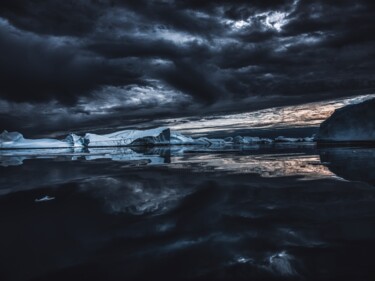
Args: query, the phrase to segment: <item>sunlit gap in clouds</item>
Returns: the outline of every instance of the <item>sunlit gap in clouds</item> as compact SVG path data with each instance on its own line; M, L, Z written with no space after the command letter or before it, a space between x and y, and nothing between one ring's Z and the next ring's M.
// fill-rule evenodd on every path
M288 17L295 11L299 0L295 0L291 5L288 10L284 11L269 11L255 14L251 16L246 19L243 19L235 21L227 20L227 24L231 25L234 29L239 30L250 27L255 24L260 23L264 29L272 29L278 32L282 31L282 27L288 23L289 21Z
M316 127L333 113L337 109L350 104L355 104L375 97L375 93L368 95L364 95L327 101L310 103L295 106L277 107L250 112L226 115L204 116L198 120L193 120L185 121L189 118L177 118L164 120L171 129L183 132L189 134L202 134L231 129L247 129L252 128L263 129L268 128L272 129L287 128Z

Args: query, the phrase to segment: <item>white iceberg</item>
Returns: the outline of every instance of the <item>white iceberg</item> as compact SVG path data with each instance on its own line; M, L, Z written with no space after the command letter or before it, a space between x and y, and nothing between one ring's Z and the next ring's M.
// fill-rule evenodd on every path
M273 141L271 139L265 138L253 137L247 136L241 137L243 136L236 136L233 141L237 144L271 144Z
M178 132L174 131L172 131L170 135L170 144L173 145L193 145L198 144L196 140L190 137L188 137Z
M294 142L314 142L315 140L315 136L313 135L312 137L296 138L286 137L282 136L276 137L274 141L277 142L293 143Z
M320 126L317 138L318 142L375 142L375 99L371 99L359 104L349 105L343 108L337 110L325 121Z
M171 135L170 144L173 145L193 145L214 146L224 146L229 143L232 141L228 142L227 140L221 139L215 139L204 137L196 138L188 137L178 132L172 130Z
M72 144L68 141L62 141L55 139L44 138L42 139L25 139L21 133L15 132L9 132L5 130L0 135L0 149L8 149L43 148L65 148L72 147Z
M208 146L225 146L226 144L225 140L223 139L212 139L205 137L201 137L195 140L197 143L198 144Z
M35 202L40 203L38 202L43 202L53 200L55 199L55 197L51 197L47 195L48 196L46 196L39 198L35 199Z
M99 147L122 146L136 146L159 145L170 145L170 129L168 128L161 127L153 129L145 130L126 130L108 134L104 135L100 135L88 133L84 136L83 141L84 145L88 147Z

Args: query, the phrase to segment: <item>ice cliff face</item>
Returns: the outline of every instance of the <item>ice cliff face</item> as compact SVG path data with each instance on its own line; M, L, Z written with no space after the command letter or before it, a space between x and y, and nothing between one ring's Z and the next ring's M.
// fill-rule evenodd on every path
M375 98L362 103L348 106L337 110L325 121L321 125L317 137L317 142L351 142L358 141L371 142L375 141Z

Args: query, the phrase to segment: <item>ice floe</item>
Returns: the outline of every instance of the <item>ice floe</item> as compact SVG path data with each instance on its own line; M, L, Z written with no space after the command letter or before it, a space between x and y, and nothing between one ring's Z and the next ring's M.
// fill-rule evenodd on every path
M35 202L40 203L38 202L43 202L53 200L55 199L55 197L45 196L40 198L35 199Z

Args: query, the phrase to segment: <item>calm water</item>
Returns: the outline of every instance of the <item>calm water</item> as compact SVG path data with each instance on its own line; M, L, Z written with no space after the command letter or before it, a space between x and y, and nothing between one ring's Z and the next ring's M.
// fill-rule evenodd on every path
M271 280L374 280L375 274L375 148L334 148L318 149L314 146L279 145L271 146L228 147L220 150L195 147L183 147L140 149L118 149L31 151L0 151L0 280Z

